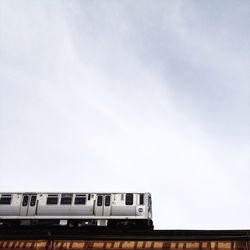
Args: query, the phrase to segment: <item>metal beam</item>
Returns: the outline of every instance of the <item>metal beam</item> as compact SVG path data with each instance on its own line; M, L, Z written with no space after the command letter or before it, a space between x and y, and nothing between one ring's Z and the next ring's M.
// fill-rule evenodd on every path
M247 245L245 241L96 241L74 240L0 240L0 249L33 249L46 250L69 249L73 250L78 249L83 249L100 250L104 249L109 250L248 250Z
M128 240L126 241L132 240L163 241L169 240L173 241L175 240L180 241L184 240L186 241L199 240L208 241L217 240L224 241L222 240L231 241L242 241L240 240L250 241L250 230L164 230L142 231L122 231L114 230L116 231L98 230L78 230L74 229L42 230L20 230L10 229L8 230L0 230L0 240L3 239L7 240L10 239L14 240L17 239L30 240L28 239L51 240Z

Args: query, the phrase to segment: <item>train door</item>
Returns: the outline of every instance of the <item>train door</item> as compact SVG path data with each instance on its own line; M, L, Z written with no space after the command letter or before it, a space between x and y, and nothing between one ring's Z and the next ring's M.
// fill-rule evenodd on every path
M111 212L111 195L109 194L98 194L96 199L95 206L95 215L98 216L110 216Z
M23 194L21 206L20 211L20 216L32 216L36 214L37 200L37 195L35 194Z
M104 200L103 216L110 216L111 212L111 195L109 194L107 195L105 195Z

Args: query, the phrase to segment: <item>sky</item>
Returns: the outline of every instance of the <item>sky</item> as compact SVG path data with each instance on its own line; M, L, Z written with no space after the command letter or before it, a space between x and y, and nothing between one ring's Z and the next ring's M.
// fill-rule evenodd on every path
M0 0L0 192L44 191L42 192L151 192L153 201L153 218L156 229L250 229L250 224L250 28L250 1L246 0L188 0L99 1L95 0L75 1L57 0L51 1L11 0Z

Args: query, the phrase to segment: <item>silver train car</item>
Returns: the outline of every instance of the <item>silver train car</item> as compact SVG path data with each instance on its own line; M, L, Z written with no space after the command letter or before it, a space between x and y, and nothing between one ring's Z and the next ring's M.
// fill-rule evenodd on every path
M38 227L45 227L60 226L76 228L81 227L90 227L95 228L102 227L116 229L118 228L123 229L131 228L138 229L153 229L152 212L152 205L150 193L0 193L0 227L21 227L25 226Z

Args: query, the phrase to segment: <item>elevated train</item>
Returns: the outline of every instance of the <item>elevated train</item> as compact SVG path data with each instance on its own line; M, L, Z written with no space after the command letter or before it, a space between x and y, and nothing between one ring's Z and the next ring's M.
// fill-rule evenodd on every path
M152 203L150 193L0 193L0 227L45 227L60 226L77 228L82 227L102 228L121 229L131 228L136 229L153 229L152 212Z

